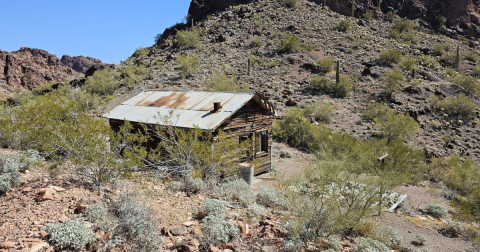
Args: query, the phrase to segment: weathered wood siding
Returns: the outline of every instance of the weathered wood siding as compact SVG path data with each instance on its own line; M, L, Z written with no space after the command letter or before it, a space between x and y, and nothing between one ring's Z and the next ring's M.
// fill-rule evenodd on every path
M269 171L271 166L270 154L272 143L272 124L275 117L271 114L258 103L252 99L222 124L219 128L240 140L240 136L248 136L252 138L252 143L255 143L256 132L267 130L268 138L268 144L266 152L257 153L257 146L253 144L253 157L256 163L255 170L255 175L264 172Z

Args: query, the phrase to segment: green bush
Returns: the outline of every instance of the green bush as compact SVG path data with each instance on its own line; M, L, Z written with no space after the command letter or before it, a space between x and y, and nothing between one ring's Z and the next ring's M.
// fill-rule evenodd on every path
M54 225L50 224L45 227L45 231L49 233L49 240L51 244L60 249L68 249L83 250L86 246L88 244L95 241L95 234L80 221L82 220L68 220L66 222Z
M393 109L392 109L385 105L381 104L371 104L364 113L363 118L371 120L375 122L375 128L379 130L382 136L390 141L398 139L405 140L412 136L416 134L418 130L418 126L414 119L409 116L405 114L400 113Z
M225 206L227 206L228 202L216 199L206 199L203 204L202 207L202 212L208 216L210 216L214 218L224 219L226 215Z
M435 204L430 204L425 207L425 211L431 215L432 217L439 218L444 218L448 216L448 210L444 207L438 204L434 203Z
M328 123L331 121L331 116L335 110L335 106L330 102L322 102L318 101L315 105L311 106L306 106L304 110L306 115L313 114L315 118L315 121L321 122Z
M458 118L462 118L467 119L471 118L475 116L475 111L478 107L475 101L461 92L457 97L449 97L438 103L438 107L444 110L444 112L450 116L455 116Z
M262 46L262 44L261 40L257 37L255 37L250 44L251 47L253 47L257 48Z
M417 25L415 23L407 19L403 19L399 17L395 19L392 29L390 32L390 36L397 39L401 38L402 39L407 42L412 43L414 44L418 42L417 33L414 29Z
M194 178L190 176L186 176L188 177L185 179L186 188L188 192L189 191L193 193L198 193L203 191L206 189L206 185L204 181L200 178Z
M351 24L350 20L346 19L341 19L341 21L340 19L335 27L335 29L341 32L345 32L349 30L351 26Z
M351 91L352 84L352 80L350 77L350 76L345 75L341 75L340 78L340 82L333 87L333 93L337 96L341 98L343 98L349 95Z
M473 77L479 79L480 77L480 65L476 65L475 67L470 74Z
M228 77L224 72L216 71L214 71L211 78L207 80L208 86L208 90L213 91L219 91L240 92L248 92L250 91L247 85L240 86L235 83L233 79Z
M480 187L480 182L477 180L480 175L480 166L473 159L469 158L464 159L458 156L450 156L445 158L437 158L432 160L432 174L441 179L446 185L450 189L455 191L464 196L468 196L474 194Z
M380 53L378 60L377 58L378 63L389 66L393 64L399 63L402 59L402 57L403 57L401 52L397 50L392 49L390 50L384 51Z
M147 56L149 54L149 50L148 48L144 48L141 47L137 48L133 55L134 57L143 56Z
M434 55L438 56L442 56L446 53L450 51L451 47L449 44L435 43L432 48Z
M297 52L301 50L300 43L301 45L300 40L296 35L288 33L281 33L280 38L278 42L278 49L280 52L291 53Z
M320 72L324 73L328 73L332 71L332 67L334 66L334 61L332 59L328 58L321 58L317 63L318 68Z
M470 51L465 55L464 56L465 59L470 61L473 62L477 62L479 58L478 56L478 52L474 49L473 49Z
M480 94L480 85L475 78L470 76L460 74L453 78L452 82L457 85L461 87L474 94Z
M405 58L401 61L400 66L405 70L410 71L415 68L416 63L417 65L418 60L414 57L408 57L406 58Z
M12 188L19 184L21 180L21 178L18 172L27 170L40 162L43 158L39 155L38 151L28 150L28 151L17 154L0 155L0 196L12 190Z
M439 31L446 30L446 24L447 18L441 15L440 15L436 17L435 26L435 28Z
M107 69L102 69L104 70L96 71L93 76L89 77L86 82L85 85L86 90L92 93L94 93L105 96L109 95L113 95L115 91L119 88L119 83L112 75L111 71Z
M176 38L178 45L178 46L182 47L191 48L198 48L200 45L200 30L198 29L192 29L194 30L184 31L177 31Z
M326 92L330 92L332 85L331 81L328 80L325 76L313 75L309 83L310 88L321 91Z
M193 76L197 71L200 65L200 62L199 62L197 57L190 57L185 55L181 55L177 57L176 62L176 63L180 65L180 75L182 79Z
M252 193L248 184L242 179L234 179L215 188L215 196L219 197L228 201L235 201L239 203L245 207L255 201L255 197Z
M261 191L259 193L256 197L257 197L257 203L264 206L272 208L286 208L287 206L287 202L284 196L278 191L273 188L267 187L262 187Z
M390 71L386 72L384 76L384 82L385 92L386 92L391 95L393 93L399 90L402 81L403 82L404 81L404 77L401 71L395 68Z

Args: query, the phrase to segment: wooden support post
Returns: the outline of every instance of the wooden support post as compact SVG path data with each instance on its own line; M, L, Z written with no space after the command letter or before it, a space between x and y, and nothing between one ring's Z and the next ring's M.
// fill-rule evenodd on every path
M381 181L379 200L379 207L378 214L380 217L381 213L382 206L383 200L383 192L384 194L383 185L383 181ZM390 155L388 154L387 154L383 156L379 158L378 157L378 161L381 161L381 168L382 172L381 179L383 180L384 173L385 169L385 158L386 158Z

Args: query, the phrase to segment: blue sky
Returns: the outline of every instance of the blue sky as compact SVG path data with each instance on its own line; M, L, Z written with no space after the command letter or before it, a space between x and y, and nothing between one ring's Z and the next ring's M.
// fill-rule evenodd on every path
M147 47L153 45L155 35L164 31L164 29L182 21L187 12L191 0L119 0L115 1L105 0L7 0L1 2L0 11L0 50L7 51L15 51L23 47L29 47L43 49L60 57L65 54L72 56L82 55L97 58L106 63L117 63L121 60L125 60L129 56L139 47Z

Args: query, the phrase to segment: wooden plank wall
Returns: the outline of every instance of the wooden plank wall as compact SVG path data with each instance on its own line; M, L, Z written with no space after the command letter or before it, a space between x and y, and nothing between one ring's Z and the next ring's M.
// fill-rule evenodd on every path
M272 142L272 126L274 118L271 114L260 105L256 101L252 99L220 126L219 128L230 134L233 137L240 139L240 136L252 136L252 143L255 143L255 132L266 130L268 131L268 143L267 152L257 153L255 144L253 147L254 158L257 163L255 170L255 175L270 170L271 164L270 155L269 151L271 150Z

